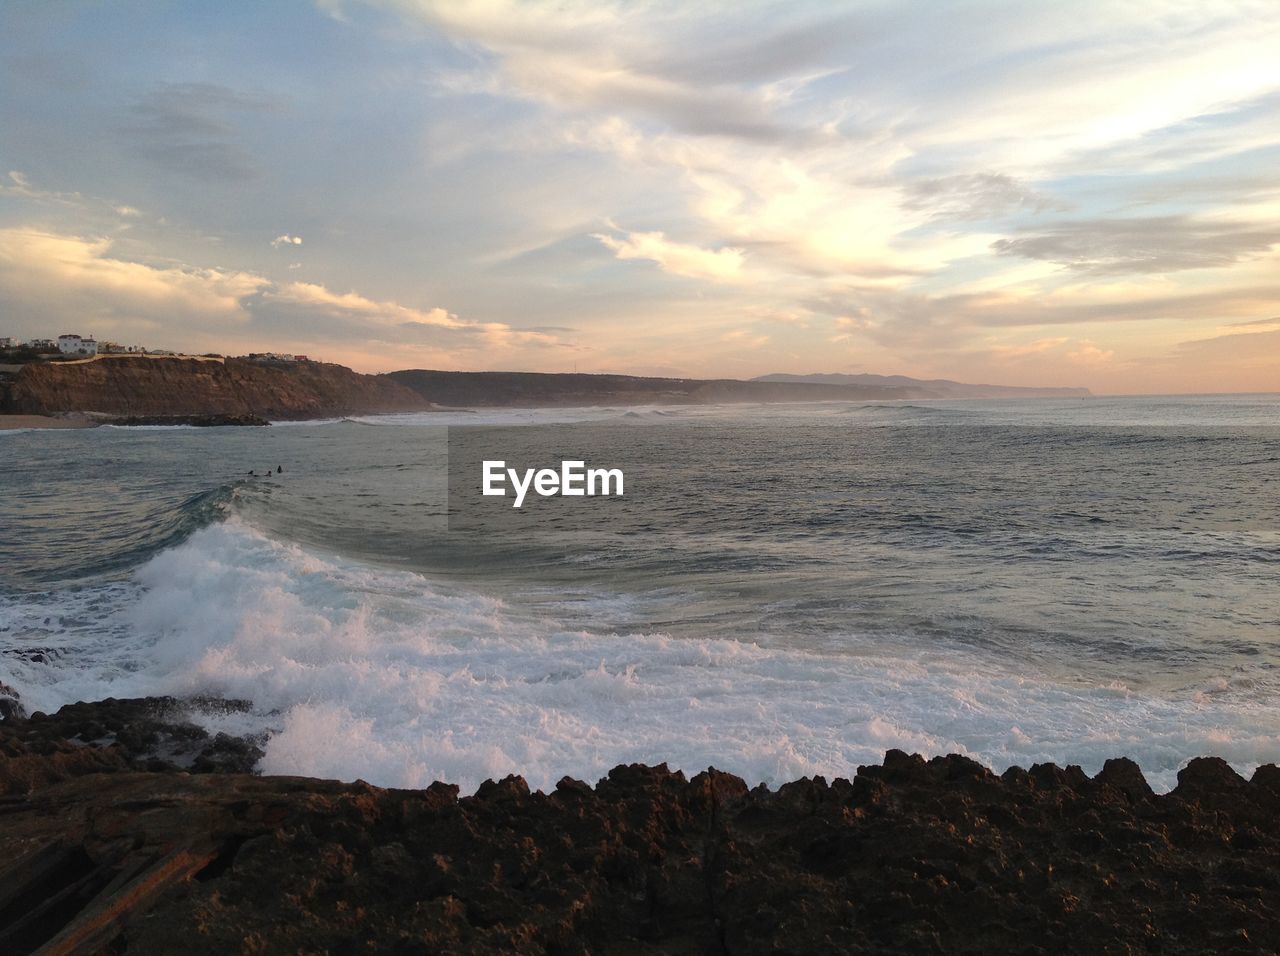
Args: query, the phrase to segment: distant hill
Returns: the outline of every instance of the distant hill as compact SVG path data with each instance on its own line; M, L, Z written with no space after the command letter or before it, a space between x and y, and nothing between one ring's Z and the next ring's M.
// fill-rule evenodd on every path
M922 380L900 375L854 374L813 374L803 375L779 373L762 376L752 380L757 382L822 384L832 386L868 386L914 390L925 393L916 397L943 398L1083 397L1092 395L1088 388L1061 387L1025 387L962 383L944 379Z
M410 389L435 405L455 407L523 407L661 404L771 403L817 401L906 399L926 397L919 388L887 385L844 383L749 381L726 379L711 380L643 377L607 374L506 372L465 372L430 370L408 370L386 373L386 377Z

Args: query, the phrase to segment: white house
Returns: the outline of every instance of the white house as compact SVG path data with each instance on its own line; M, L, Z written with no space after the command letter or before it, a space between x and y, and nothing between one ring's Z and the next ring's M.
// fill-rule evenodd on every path
M83 338L77 334L63 334L58 337L58 349L63 354L67 354L87 356L97 355L97 341L91 337Z

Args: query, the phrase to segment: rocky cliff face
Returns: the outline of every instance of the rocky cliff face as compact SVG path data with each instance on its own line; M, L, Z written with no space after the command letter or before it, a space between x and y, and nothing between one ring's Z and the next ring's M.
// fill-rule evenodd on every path
M271 419L300 419L422 410L431 406L420 394L385 376L360 374L342 366L327 363L267 364L244 359L208 360L127 356L76 363L34 363L24 366L9 384L5 413L51 415L68 412L96 412L120 416L256 415Z

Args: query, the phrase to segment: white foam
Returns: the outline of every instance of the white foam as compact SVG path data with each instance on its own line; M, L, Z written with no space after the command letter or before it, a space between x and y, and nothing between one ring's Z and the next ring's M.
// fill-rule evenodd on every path
M1280 702L1223 689L1182 700L1139 695L1120 687L1069 686L1002 670L988 661L952 653L888 657L764 648L746 642L582 633L476 593L443 587L412 573L372 568L276 542L235 519L202 530L138 570L133 582L6 603L0 610L0 629L45 645L61 641L66 650L40 664L2 658L0 678L20 688L30 709L51 710L72 700L162 694L213 694L253 699L259 725L272 729L263 770L418 787L440 778L472 790L485 779L518 772L544 790L565 774L593 781L619 762L666 762L691 774L712 765L772 785L803 775L851 776L859 764L879 761L885 749L968 754L997 769L1043 761L1080 764L1094 773L1108 756L1131 755L1161 790L1174 785L1177 769L1196 754L1219 753L1243 772L1280 757Z

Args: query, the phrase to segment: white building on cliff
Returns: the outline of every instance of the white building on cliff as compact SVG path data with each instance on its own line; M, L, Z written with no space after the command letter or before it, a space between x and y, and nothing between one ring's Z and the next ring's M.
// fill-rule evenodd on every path
M58 337L58 347L61 354L88 356L97 355L98 347L96 340L91 337L84 338L77 334L63 334Z

